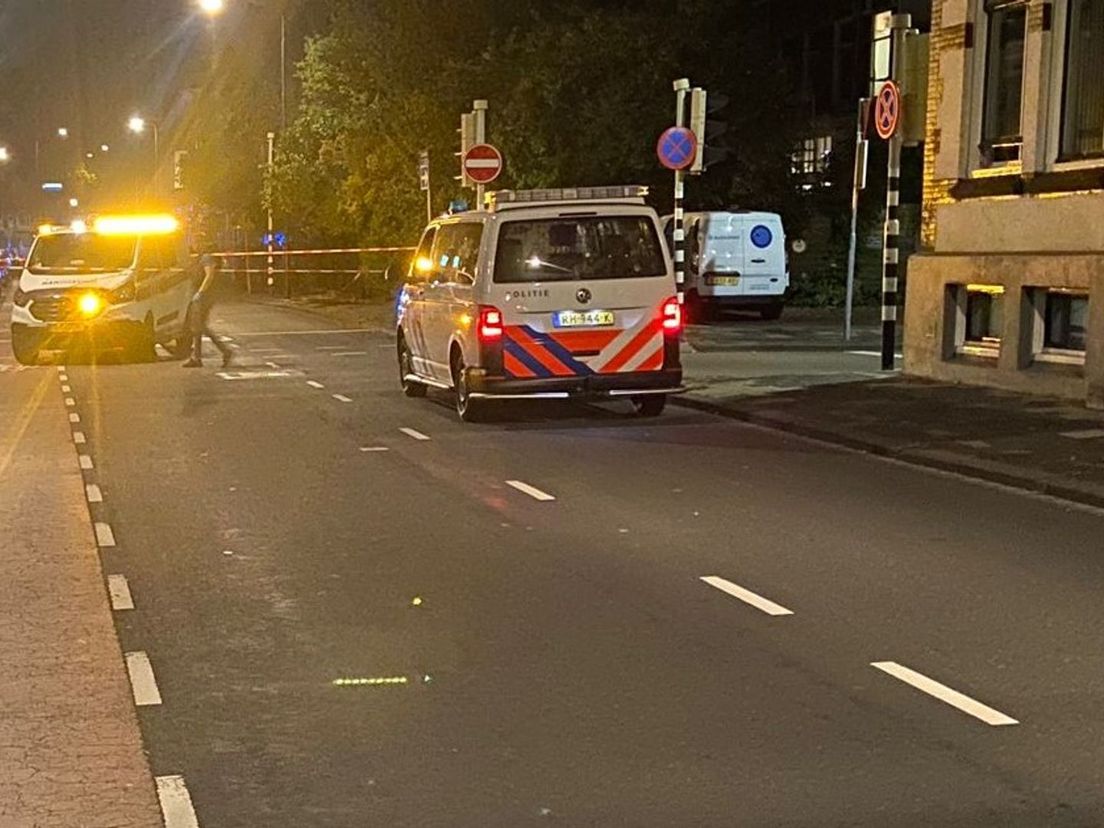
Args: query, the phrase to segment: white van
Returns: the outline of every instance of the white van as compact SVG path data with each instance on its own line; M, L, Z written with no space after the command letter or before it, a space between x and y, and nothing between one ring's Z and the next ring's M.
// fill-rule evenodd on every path
M11 338L14 355L20 363L34 364L42 350L63 350L80 341L98 350L122 348L138 359L153 359L155 344L165 344L175 356L183 355L189 347L188 309L196 286L183 235L173 215L156 216L102 216L89 228L79 221L68 227L41 227L16 284L11 317Z
M758 310L763 319L774 320L782 315L786 291L789 285L785 235L780 215L767 212L735 211L686 213L684 218L686 274L685 297L687 314L693 322L713 318L719 309ZM669 244L671 240L671 216L666 216L664 220Z
M645 187L602 187L529 191L504 191L487 194L487 209L435 219L425 230L398 300L397 351L402 388L408 397L423 396L429 386L453 391L460 419L473 420L485 403L507 399L626 398L642 416L661 414L668 394L683 390L679 348L682 312L677 300L672 263L662 242L658 217L644 202Z

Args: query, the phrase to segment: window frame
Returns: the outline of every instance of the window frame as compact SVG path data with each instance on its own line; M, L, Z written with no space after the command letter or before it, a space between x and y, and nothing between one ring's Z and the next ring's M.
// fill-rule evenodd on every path
M1065 0L1061 5L1061 15L1055 15L1053 30L1057 38L1060 38L1061 54L1060 59L1055 61L1053 90L1055 99L1053 108L1055 116L1050 121L1054 135L1052 156L1056 167L1067 168L1086 168L1104 164L1104 118L1101 124L1101 149L1088 153L1067 154L1065 148L1067 132L1067 94L1069 85L1073 37L1073 3L1079 0Z
M976 141L971 141L970 166L971 174L976 177L1022 172L1025 147L1024 116L1026 80L1029 69L1028 58L1030 30L1030 0L979 0L975 29L979 34L976 50L974 89L973 99L976 103L976 111L972 119L971 134L976 137ZM984 150L990 101L990 86L992 66L991 53L994 25L993 13L1006 10L1015 7L1022 8L1024 15L1024 31L1020 97L1019 130L1018 156L1014 159L985 161ZM999 136L1005 138L1014 136Z

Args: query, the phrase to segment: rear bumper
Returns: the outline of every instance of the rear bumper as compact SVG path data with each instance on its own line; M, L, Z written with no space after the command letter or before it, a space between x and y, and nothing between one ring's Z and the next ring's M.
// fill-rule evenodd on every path
M678 368L647 372L536 379L516 379L488 376L479 369L468 369L468 384L473 399L609 399L641 395L676 394L686 390L682 385L682 369Z

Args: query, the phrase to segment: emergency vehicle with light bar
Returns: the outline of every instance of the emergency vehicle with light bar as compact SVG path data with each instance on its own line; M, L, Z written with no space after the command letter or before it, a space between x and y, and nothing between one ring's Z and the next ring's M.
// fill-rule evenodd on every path
M176 357L185 354L190 343L188 313L195 284L184 237L176 218L170 215L99 216L89 228L82 220L67 226L45 226L40 229L16 284L11 317L11 341L16 360L25 364L35 364L42 350L64 350L81 341L96 350L122 349L137 360L153 360L156 344L164 344Z
M683 391L679 348L682 320L671 260L662 239L658 216L644 201L644 187L597 187L591 188L491 192L486 197L486 209L442 217L430 223L423 234L397 302L397 351L402 388L408 397L422 397L430 386L453 392L459 418L472 421L492 401L523 399L627 399L643 417L661 414L669 394Z

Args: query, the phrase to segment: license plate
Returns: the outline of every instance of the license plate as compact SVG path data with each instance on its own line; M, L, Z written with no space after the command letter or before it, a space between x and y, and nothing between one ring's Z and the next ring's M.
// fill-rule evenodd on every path
M614 312L601 310L591 310L587 311L563 311L553 314L553 325L558 328L602 326L611 326L615 323Z
M713 279L713 285L716 286L726 286L724 287L738 286L740 280L740 276L715 276Z

